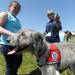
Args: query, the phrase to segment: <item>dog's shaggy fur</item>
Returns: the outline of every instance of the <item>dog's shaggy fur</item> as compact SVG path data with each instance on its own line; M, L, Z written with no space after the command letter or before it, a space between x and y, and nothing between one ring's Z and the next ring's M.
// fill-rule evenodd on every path
M73 43L55 43L59 49L61 53L61 61L58 67L58 63L50 64L47 65L46 59L48 54L48 49L49 51L48 46L51 45L47 42L46 42L41 33L33 31L34 30L24 30L20 31L13 36L9 37L9 41L10 45L16 47L15 49L18 51L16 52L21 51L23 50L21 49L26 50L28 49L24 49L28 47L32 53L36 55L38 62L39 65L41 65L40 69L42 74L43 75L60 75L60 73L58 72L62 71L67 68L68 68L69 66L72 71L74 75L75 75L75 44Z

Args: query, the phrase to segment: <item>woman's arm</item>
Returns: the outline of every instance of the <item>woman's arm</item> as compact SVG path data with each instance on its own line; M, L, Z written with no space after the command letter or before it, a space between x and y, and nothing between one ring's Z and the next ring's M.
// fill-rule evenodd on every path
M0 12L0 34L4 34L9 35L9 36L14 34L14 33L4 28L3 27L7 21L8 19L8 14L6 12L2 12L1 14Z
M5 12L1 12L0 15L0 26L2 26L7 22L8 18L8 14Z
M6 29L0 26L0 34L5 34L10 36L15 34L14 33L9 31Z

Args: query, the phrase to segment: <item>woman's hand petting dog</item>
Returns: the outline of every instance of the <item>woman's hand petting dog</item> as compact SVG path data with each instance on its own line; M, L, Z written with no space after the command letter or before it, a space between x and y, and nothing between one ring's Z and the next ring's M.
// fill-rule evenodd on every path
M9 55L16 54L16 50L14 48L13 50L8 52L7 55Z

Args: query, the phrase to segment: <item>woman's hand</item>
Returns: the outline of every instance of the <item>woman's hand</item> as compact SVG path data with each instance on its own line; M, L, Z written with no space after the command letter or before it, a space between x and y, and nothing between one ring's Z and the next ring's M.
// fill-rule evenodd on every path
M11 55L16 54L16 50L14 49L10 51L6 54L8 55Z

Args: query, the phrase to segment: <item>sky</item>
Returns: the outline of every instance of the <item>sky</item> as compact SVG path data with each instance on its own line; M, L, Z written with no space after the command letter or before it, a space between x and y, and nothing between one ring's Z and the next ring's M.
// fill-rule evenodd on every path
M46 27L46 25L49 20L47 16L47 10L50 9L54 11L56 15L58 13L60 16L60 18L62 26L62 31L66 31L67 30L71 31L75 31L75 0L17 0L21 5L21 10L19 14L17 16L19 19L22 25L22 29L32 29L40 32L44 32ZM8 11L8 7L10 3L12 0L0 0L0 12L7 11Z

